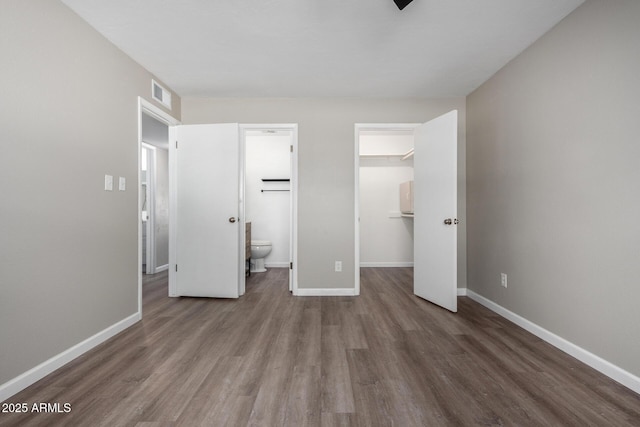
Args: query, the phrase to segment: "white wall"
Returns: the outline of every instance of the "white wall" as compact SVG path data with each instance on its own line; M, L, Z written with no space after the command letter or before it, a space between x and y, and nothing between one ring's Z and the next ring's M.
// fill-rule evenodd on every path
M291 179L291 163L290 146L293 140L290 135L252 135L246 136L245 211L246 220L251 221L252 240L268 240L272 242L272 251L265 259L265 265L275 267L288 267L290 256L289 250L290 220L290 191L262 192L263 189L268 190L290 189L290 182L263 182L262 179Z
M468 201L469 289L640 378L640 319L638 308L640 297L640 144L638 139L640 134L640 3L636 0L589 0L468 97ZM508 273L508 289L500 286L500 272Z
M400 217L399 184L413 179L413 158L402 161L400 157L372 157L360 156L360 252L361 266L413 266L413 219ZM404 153L413 147L413 135L404 135L382 134L377 135L368 134L359 136L360 153Z

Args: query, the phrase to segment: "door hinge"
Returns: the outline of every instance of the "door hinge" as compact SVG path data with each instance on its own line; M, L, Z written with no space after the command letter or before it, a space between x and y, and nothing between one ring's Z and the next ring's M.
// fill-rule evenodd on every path
M175 268L176 273L178 270L178 266L176 263Z
M293 269L293 262L290 262L290 269Z
M175 141L175 148L178 149L178 141Z
M293 145L290 145L290 152L293 153Z

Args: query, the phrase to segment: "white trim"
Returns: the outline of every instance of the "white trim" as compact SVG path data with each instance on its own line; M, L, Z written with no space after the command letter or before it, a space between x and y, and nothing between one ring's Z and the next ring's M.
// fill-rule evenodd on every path
M155 232L155 224L156 214L155 203L156 163L156 147L143 141L141 145L144 149L148 150L147 155L147 161L146 194L145 199L147 204L146 239L146 270L147 274L152 274L156 272L156 255Z
M467 294L470 298L540 338L550 344L570 355L612 379L627 387L637 393L640 393L640 378L621 368L553 333L509 310L486 298L468 289Z
M357 123L354 127L354 267L354 295L360 295L360 222L360 166L359 143L361 128Z
M468 295L468 291L467 288L457 288L457 296L466 296Z
M238 124L238 139L239 143L238 162L238 216L239 220L238 233L238 259L237 263L238 269L238 297L244 295L246 290L246 275L245 271L246 265L246 233L245 196L246 174L246 131L242 125ZM249 265L249 270L252 268Z
M360 262L360 267L366 267L383 268L406 267L412 267L414 266L414 262Z
M289 273L290 279L289 281L290 291L295 295L298 289L298 195L299 188L298 167L298 125L294 123L293 128L292 142L293 148L292 156L291 181L291 190L290 194L291 200L291 220L290 253L290 258L293 268L291 268Z
M299 296L356 296L355 289L353 288L335 288L331 289L327 288L298 288L294 295Z
M160 266L156 267L155 272L155 273L159 273L168 270L169 266L169 264L167 264Z
M4 401L24 389L83 354L139 321L142 313L138 312L114 324L100 332L53 357L7 382L0 386L0 401Z
M137 148L138 158L137 185L137 200L138 206L136 214L136 219L138 226L138 234L137 236L138 246L138 311L142 316L142 227L142 223L140 219L141 205L140 199L141 179L141 163L142 135L142 114L144 113L165 124L171 127L181 123L176 119L148 101L141 97L138 97L138 144ZM170 202L170 210L171 208L171 200ZM171 288L168 292L171 293ZM169 161L171 164L171 157Z
M266 263L265 261L265 267L268 268L289 268L289 262L274 262Z
M168 275L169 279L168 288L168 293L169 297L175 297L179 296L176 281L176 270L177 266L176 261L176 246L177 238L176 234L177 200L177 195L176 191L172 190L172 183L177 182L177 161L176 157L177 131L176 125L169 127L169 150L168 154L169 172L169 236L169 268Z

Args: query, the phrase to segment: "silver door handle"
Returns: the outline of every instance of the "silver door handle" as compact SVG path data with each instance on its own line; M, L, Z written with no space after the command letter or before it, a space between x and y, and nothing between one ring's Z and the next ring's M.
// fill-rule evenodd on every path
M236 218L234 217L230 217L229 220L230 223L234 223L236 222Z
M444 220L444 224L446 225L450 225L452 224L456 225L459 224L459 220L457 219L453 219L453 220L450 218L448 218Z
M451 225L452 223L452 219L450 218L448 218L444 220L444 224L447 225Z

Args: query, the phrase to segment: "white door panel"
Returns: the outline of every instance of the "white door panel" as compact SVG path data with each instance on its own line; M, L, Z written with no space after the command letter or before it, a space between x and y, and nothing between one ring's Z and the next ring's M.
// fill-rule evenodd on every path
M172 286L178 296L238 298L240 277L239 234L240 220L239 209L239 128L237 124L178 125L172 133L178 141L178 148L170 147L175 159L174 184L171 191L175 191L174 246L174 262L176 266L170 277L176 281Z
M457 312L457 226L457 121L457 111L455 110L428 122L416 129L414 153L414 293L418 296L454 312ZM451 219L451 225L445 224L447 219Z

